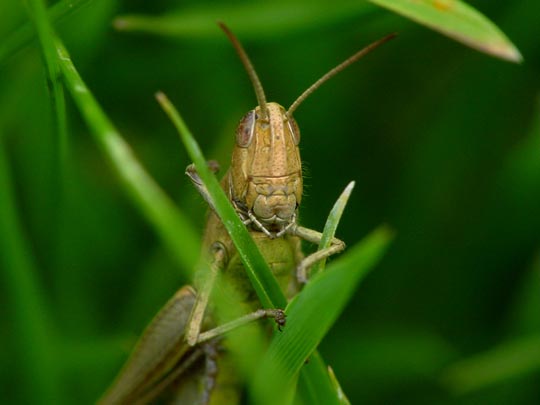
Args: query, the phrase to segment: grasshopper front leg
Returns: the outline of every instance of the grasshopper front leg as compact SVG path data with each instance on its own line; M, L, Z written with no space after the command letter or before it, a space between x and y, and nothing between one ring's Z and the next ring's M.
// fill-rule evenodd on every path
M264 318L273 318L278 326L279 330L286 324L286 317L284 311L280 309L260 309L253 312L209 330L201 333L201 327L207 305L219 271L224 269L228 260L225 246L219 242L215 242L211 247L210 252L211 256L210 271L205 279L194 304L186 330L185 339L189 346L194 346L211 340L239 327L254 321Z
M305 284L307 281L307 270L314 264L319 261L327 258L344 250L346 246L344 242L339 239L334 237L331 242L330 246L313 253L304 258L298 265L296 270L297 282ZM295 224L293 227L289 228L288 233L292 235L300 237L302 239L315 244L320 244L322 237L322 233L305 227L299 226Z

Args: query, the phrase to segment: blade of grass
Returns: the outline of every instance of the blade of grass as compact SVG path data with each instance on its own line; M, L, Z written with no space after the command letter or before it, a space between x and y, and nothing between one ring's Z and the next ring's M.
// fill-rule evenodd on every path
M193 228L188 219L183 216L170 199L155 182L138 161L127 144L98 104L77 71L66 50L60 40L56 40L56 47L60 65L67 87L98 144L108 158L119 177L128 194L151 224L180 266L191 277L193 269L198 259L199 246L198 241L198 234Z
M288 323L282 334L275 335L261 365L255 380L254 391L257 403L280 403L279 392L287 392L293 379L313 352L339 315L360 281L382 256L392 238L392 233L387 227L383 226L373 232L361 242L353 247L344 255L335 261L324 271L315 276L297 296L291 301L286 310Z
M259 251L244 225L233 208L214 175L208 167L205 159L197 143L179 113L168 99L165 94L160 92L156 96L158 101L175 126L190 157L193 161L198 173L213 199L217 213L224 224L237 248L253 286L264 308L283 308L286 304L286 300L279 286L268 265Z
M318 352L314 352L309 358L309 362L305 363L301 370L298 381L298 394L305 404L316 405L341 405L340 394L335 388L335 384L327 370L328 369L321 356Z
M441 381L448 389L457 394L462 394L481 389L487 386L526 374L540 369L540 335L533 335L504 343L490 350L459 361L451 366L443 373Z
M509 61L519 63L523 60L519 51L499 28L485 16L469 5L459 0L369 0L369 1L437 31L470 47L490 55Z
M337 403L341 402L340 398L345 396L339 387L339 383L334 375L325 372L325 366L320 356L316 352L309 363L314 365L307 365L303 368L309 370L312 376L311 380L305 378L306 373L302 371L299 381L299 390L303 398L308 398L307 403L319 403L324 404ZM320 244L318 250L324 249L331 245L331 241L334 236L342 214L354 187L354 181L348 184L334 205L327 219ZM311 276L313 277L325 268L326 259L317 263L312 267Z
M22 25L0 43L0 67L11 57L30 43L35 33L31 23L29 22ZM49 19L52 23L57 23L74 12L79 10L83 6L88 4L93 0L64 0L58 2L49 8L47 12Z
M350 405L350 401L345 394L338 381L332 368L333 367L328 366L328 372L330 376L331 381L334 383L334 386L338 394L338 398L339 398L342 405Z
M329 7L325 2L313 2L287 1L276 6L275 2L269 3L250 3L221 6L211 5L183 9L162 16L128 15L118 17L114 22L115 28L122 31L143 32L156 35L180 38L184 37L217 38L221 35L215 28L215 20L226 21L228 25L234 26L235 33L245 39L273 39L292 33L296 33L300 30L314 29L322 25L327 25L357 16L364 16L377 9L368 4L354 0L355 1L340 2L339 7Z
M53 128L55 136L56 150L56 155L53 160L55 165L54 176L55 191L54 193L59 201L56 201L55 207L62 207L63 203L63 179L65 179L67 151L67 123L64 90L61 81L60 69L57 61L53 30L49 22L46 8L43 0L28 0L27 5L28 13L37 33L41 47L41 51L43 58L47 74L47 85L51 100L53 123ZM53 216L56 223L60 216L58 212Z
M25 391L27 403L47 403L62 402L60 398L60 383L58 377L56 351L52 342L53 326L51 322L49 307L45 303L44 294L37 279L38 271L34 263L19 221L8 162L5 154L3 141L0 136L0 196L0 254L1 274L8 293L8 308L13 310L14 328L8 332L13 334L12 339L17 341L17 347L23 350L17 355L21 363L24 375L21 381L28 381Z
M322 250L331 246L331 242L334 237L342 215L355 184L352 180L346 187L334 205L328 217L323 231L323 235L320 242L318 250ZM324 269L327 260L325 259L315 263L311 270L311 277L314 277L318 273Z

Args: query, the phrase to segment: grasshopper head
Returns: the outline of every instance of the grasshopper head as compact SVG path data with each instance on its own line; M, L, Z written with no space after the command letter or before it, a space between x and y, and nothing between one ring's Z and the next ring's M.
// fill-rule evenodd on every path
M298 127L294 119L288 115L284 108L276 103L266 103L266 115L262 114L260 106L250 111L242 118L236 132L236 143L233 151L230 175L230 193L233 201L248 212L252 212L257 219L271 231L279 231L293 220L302 195L302 183L301 162L298 146L300 135Z
M242 45L226 25L220 22L219 25L228 37L235 48L251 80L259 106L250 111L242 118L236 133L236 144L233 152L232 165L229 174L229 191L230 197L242 217L256 223L264 233L277 232L277 236L295 222L297 208L301 201L302 187L301 163L298 147L300 136L297 124L292 117L294 111L304 100L329 79L380 45L393 38L396 34L391 34L365 47L329 71L302 93L287 110L275 103L268 103L261 83Z

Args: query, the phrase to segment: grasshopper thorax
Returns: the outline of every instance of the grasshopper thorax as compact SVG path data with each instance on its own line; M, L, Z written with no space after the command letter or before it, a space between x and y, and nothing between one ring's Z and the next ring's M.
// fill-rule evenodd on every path
M248 219L254 216L269 232L278 232L294 221L297 208L300 203L302 194L302 180L301 163L298 145L300 138L298 127L293 118L289 116L283 107L276 103L266 103L266 115L257 107L246 114L240 122L236 132L236 143L233 151L229 181L230 198Z

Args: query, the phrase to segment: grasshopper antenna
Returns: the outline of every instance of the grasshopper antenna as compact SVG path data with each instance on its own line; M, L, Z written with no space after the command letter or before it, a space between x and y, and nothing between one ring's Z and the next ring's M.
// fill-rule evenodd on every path
M248 74L253 86L261 112L264 117L268 116L267 112L267 108L266 97L262 85L258 76L247 54L239 41L236 37L226 25L222 22L218 20L218 24L225 33L236 50Z
M350 57L340 64L329 71L319 79L300 95L292 104L287 111L287 116L292 116L293 113L301 103L324 83L351 65L376 48L397 36L397 33L392 33L368 45Z

